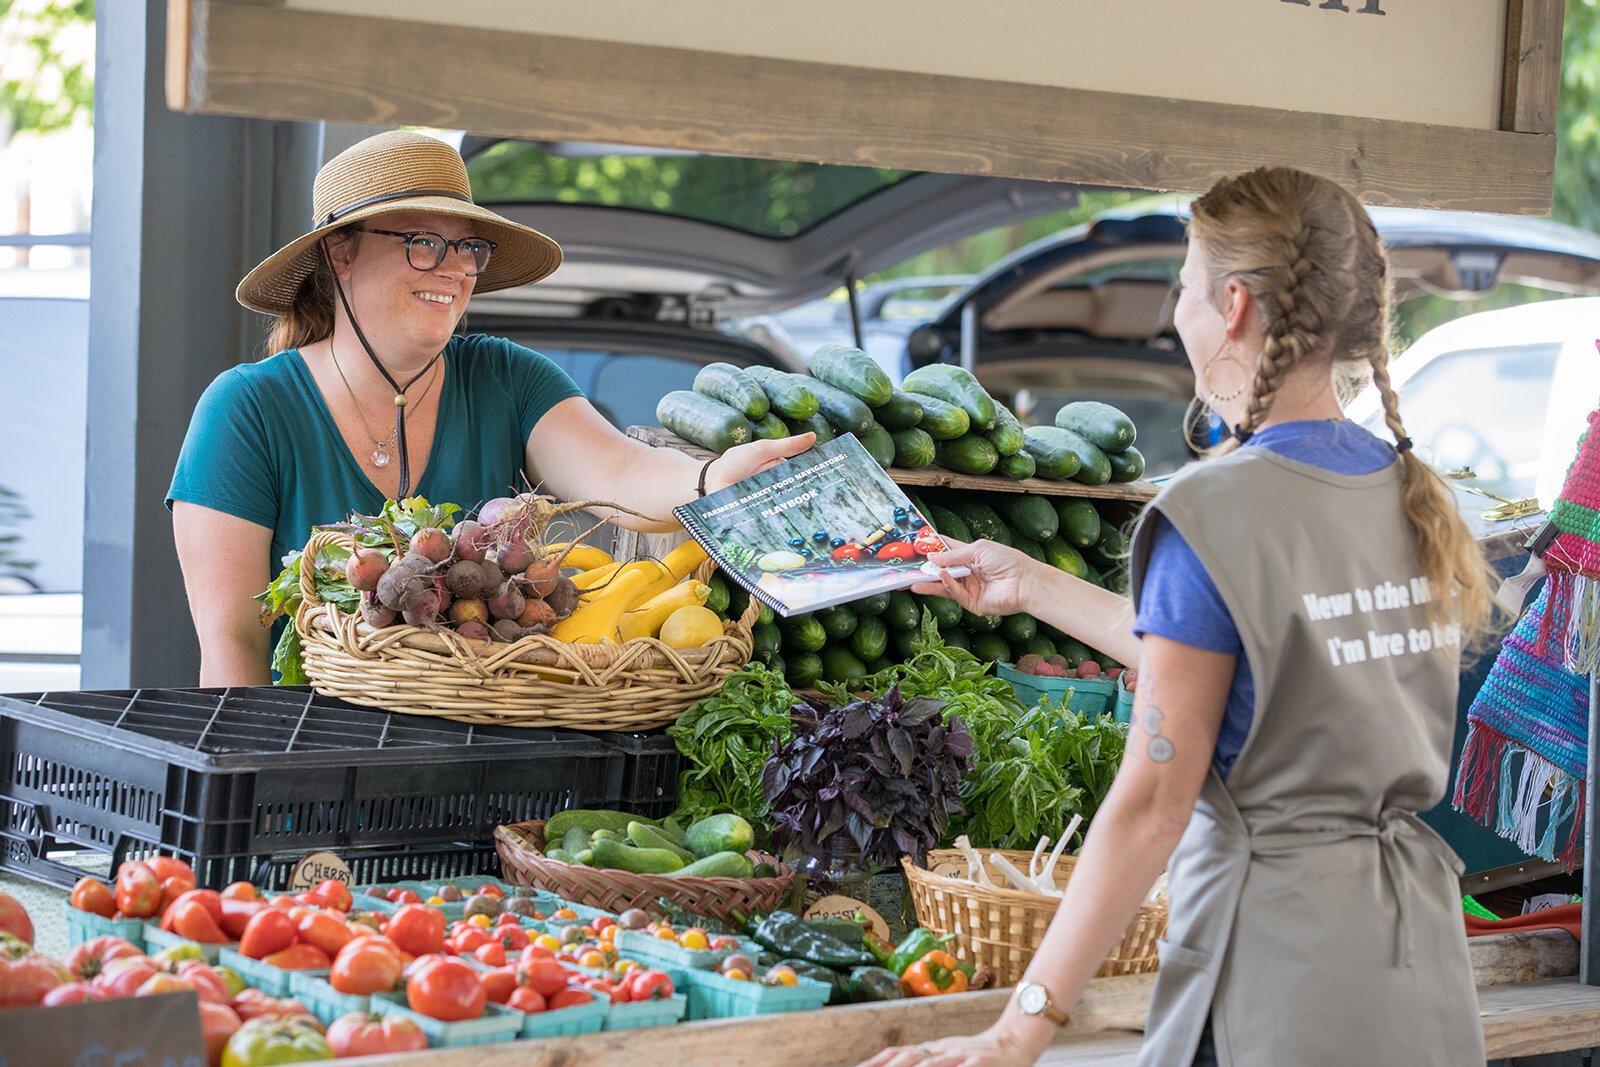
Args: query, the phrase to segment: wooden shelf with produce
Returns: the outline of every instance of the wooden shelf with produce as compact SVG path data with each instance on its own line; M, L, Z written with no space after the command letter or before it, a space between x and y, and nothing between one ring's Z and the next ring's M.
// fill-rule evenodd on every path
M1154 498L1159 488L1146 480L1119 484L1089 485L1071 481L1057 481L1035 478L1021 481L1002 477L966 475L935 467L913 470L890 468L888 474L898 485L915 488L942 488L991 492L1030 493L1044 496L1071 497L1142 504ZM660 427L631 426L627 432L629 436L655 447L671 447L701 459L710 459L714 453L679 437Z

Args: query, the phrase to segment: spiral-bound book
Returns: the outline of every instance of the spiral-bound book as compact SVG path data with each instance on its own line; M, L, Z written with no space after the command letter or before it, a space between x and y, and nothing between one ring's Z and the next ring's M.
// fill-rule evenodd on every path
M674 515L726 574L781 616L807 612L937 579L939 568L925 558L946 548L944 540L853 435L843 435L725 489L675 508ZM951 575L965 575L965 568L949 568Z

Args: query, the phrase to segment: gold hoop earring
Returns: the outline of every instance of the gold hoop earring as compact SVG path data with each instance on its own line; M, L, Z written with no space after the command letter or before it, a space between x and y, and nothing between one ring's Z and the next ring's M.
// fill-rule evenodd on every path
M1203 398L1209 406L1215 409L1218 405L1232 402L1242 396L1250 383L1249 371L1244 362L1231 351L1225 341L1219 348L1216 354L1202 366L1200 377L1200 390ZM1212 386L1210 379L1213 368L1216 364L1235 364L1239 368L1240 382L1230 393L1219 393Z

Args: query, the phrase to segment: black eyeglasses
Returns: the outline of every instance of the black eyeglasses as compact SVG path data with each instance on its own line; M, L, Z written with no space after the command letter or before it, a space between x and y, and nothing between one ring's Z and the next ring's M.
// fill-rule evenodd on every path
M409 265L420 272L437 269L452 248L463 254L470 265L466 272L468 276L478 276L486 267L498 243L487 239L476 237L449 240L440 234L428 231L401 232L364 228L360 232L391 236L403 239L406 243L406 252Z

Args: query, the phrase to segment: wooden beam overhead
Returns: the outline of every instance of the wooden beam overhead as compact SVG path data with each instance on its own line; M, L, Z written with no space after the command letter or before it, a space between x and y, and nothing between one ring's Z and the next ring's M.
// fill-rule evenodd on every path
M1293 165L1337 179L1369 203L1541 214L1549 210L1556 144L1549 134L1482 130L1119 94L503 31L491 26L460 26L307 11L256 0L171 0L188 10L188 45L170 55L188 74L169 79L170 105L180 110L286 119L458 128L484 135L655 146L726 154L1157 189L1202 190L1223 175L1266 164ZM483 56L468 68L445 66L428 78L397 55ZM1525 85L1543 76L1530 60Z
M1565 0L1509 0L1507 15L1505 69L1503 74L1501 129L1518 133L1551 134L1556 130L1560 82Z

